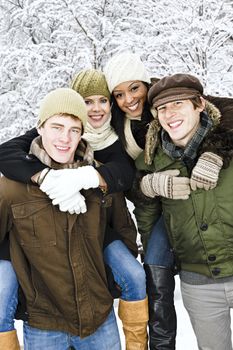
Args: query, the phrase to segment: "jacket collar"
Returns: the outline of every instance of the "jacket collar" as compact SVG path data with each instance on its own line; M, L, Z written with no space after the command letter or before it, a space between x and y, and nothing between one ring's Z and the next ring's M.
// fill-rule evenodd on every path
M157 148L160 142L160 136L159 138L161 126L160 125L157 116L157 112L154 116L155 119L149 124L148 132L147 132L146 136L145 151L144 160L147 165L151 165L153 161L155 151ZM211 119L213 123L213 125L212 129L216 127L220 124L221 114L219 110L211 103L208 101L206 101L206 105L205 110Z

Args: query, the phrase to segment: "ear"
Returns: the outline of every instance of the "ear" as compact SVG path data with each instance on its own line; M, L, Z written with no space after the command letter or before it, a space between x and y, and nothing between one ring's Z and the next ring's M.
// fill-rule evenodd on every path
M201 113L204 109L205 111L206 101L202 96L200 97L201 103L201 107L200 105L199 109Z
M41 134L41 127L37 128L37 131L40 136Z

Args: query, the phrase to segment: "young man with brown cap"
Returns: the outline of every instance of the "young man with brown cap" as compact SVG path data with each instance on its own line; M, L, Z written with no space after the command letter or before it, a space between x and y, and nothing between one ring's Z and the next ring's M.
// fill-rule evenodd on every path
M134 227L129 225L124 198L121 193L103 196L103 192L98 188L102 183L102 179L93 166L95 182L86 190L82 191L88 209L86 213L79 215L61 212L57 206L52 205L52 201L41 191L37 185L28 185L2 178L0 184L0 242L10 231L10 247L12 263L26 298L28 321L24 323L24 348L32 350L52 349L64 350L71 346L76 349L121 349L116 321L112 307L113 301L108 289L102 252L106 225L110 224L123 236L127 233L127 239L136 233ZM31 153L35 155L50 168L78 168L89 164L93 165L93 155L86 142L80 140L87 121L87 113L85 104L81 96L72 89L61 88L50 92L43 100L40 107L38 129L40 136L33 141L31 147ZM7 338L5 338L5 348L7 348ZM47 176L45 171L41 176Z
M196 335L199 349L204 350L232 349L230 323L230 310L233 306L233 229L233 188L232 184L233 168L233 136L232 131L223 127L220 122L220 112L203 98L203 87L197 78L188 74L176 74L162 79L149 89L149 100L157 113L157 117L151 123L148 131L145 152L136 159L137 168L148 175L143 176L138 190L135 213L137 219L139 231L144 237L148 237L155 223L163 212L170 242L176 256L180 264L180 273L182 297ZM157 196L163 189L166 197ZM177 193L184 198L175 200ZM208 143L209 150L205 148Z

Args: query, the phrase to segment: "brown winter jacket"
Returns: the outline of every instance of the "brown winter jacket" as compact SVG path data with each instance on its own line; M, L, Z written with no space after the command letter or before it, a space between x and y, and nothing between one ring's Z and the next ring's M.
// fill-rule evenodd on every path
M37 186L21 184L5 178L0 178L0 243L4 238L6 233L10 231L10 246L12 262L25 295L30 325L42 329L64 331L81 337L85 337L93 333L106 319L112 307L113 302L107 284L102 250L106 224L111 219L109 223L123 236L131 249L135 250L135 244L136 232L135 227L126 209L125 199L121 193L104 196L99 189L84 191L88 211L84 214L73 215L59 211L58 206L53 206L51 201Z

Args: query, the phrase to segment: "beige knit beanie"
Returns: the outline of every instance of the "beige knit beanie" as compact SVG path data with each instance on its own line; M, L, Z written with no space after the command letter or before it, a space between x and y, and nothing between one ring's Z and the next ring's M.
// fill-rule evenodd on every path
M39 115L38 128L48 119L54 115L61 114L69 114L74 116L80 119L82 123L84 128L85 128L87 121L87 111L85 103L81 95L69 88L58 88L48 93L41 102L39 111Z
M143 63L138 55L133 53L125 52L120 54L113 56L107 63L103 70L107 81L108 87L111 93L116 86L124 82L136 80L145 82L150 84L150 78L148 73Z
M87 69L81 71L76 75L71 84L71 88L75 90L77 92L84 98L94 95L102 95L109 99L110 99L110 94L104 74L100 71L93 69Z

